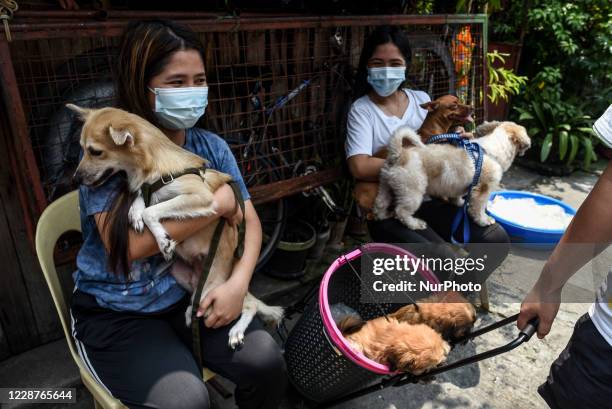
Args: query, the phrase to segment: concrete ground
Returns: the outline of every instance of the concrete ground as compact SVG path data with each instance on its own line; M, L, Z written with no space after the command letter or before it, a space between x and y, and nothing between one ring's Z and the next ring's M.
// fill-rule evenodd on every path
M338 409L380 408L385 409L476 408L547 408L535 390L546 378L550 365L567 343L576 320L588 310L589 302L563 303L550 335L544 340L534 339L510 352L440 375L431 383L392 387L337 406ZM77 404L62 405L45 404L44 408L93 408L92 398L81 384L75 366L70 357L64 339L56 341L0 363L0 387L77 387ZM538 252L515 249L488 282L490 298L490 313L480 312L476 326L488 324L518 312L521 300L536 279L545 256ZM504 177L504 187L542 193L558 198L575 207L580 205L597 179L597 173L577 172L568 177L543 177L521 168L513 168ZM325 267L339 252L329 250L320 264L311 266L308 275L300 281L282 282L259 274L255 277L252 288L253 292L277 303L288 305L307 289L307 283L320 277ZM507 343L518 333L512 324L453 350L450 360L489 349ZM221 409L234 408L233 397L225 399L210 387L213 407ZM282 409L305 407L294 393L288 393ZM44 405L1 405L2 408L26 407L35 408ZM231 391L232 383L219 377L219 382Z

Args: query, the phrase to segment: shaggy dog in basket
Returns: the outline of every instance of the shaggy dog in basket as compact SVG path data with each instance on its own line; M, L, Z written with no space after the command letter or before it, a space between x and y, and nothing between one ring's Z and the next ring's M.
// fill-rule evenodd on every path
M388 315L389 317L394 318L401 322L412 324L418 324L423 323L440 333L445 340L452 341L460 339L470 332L476 319L476 313L474 307L463 296L456 292L451 291L436 294L427 298L420 300L416 305L409 304Z
M379 317L368 321L364 321L354 316L349 316L340 321L339 328L353 349L360 352L368 358L388 366L390 370L395 371L409 372L418 375L437 366L445 361L450 350L450 346L436 331L424 324L409 324L390 317Z
M427 227L426 222L413 216L421 204L425 195L451 199L458 206L463 206L463 198L474 177L475 167L469 154L462 148L447 144L437 144L425 145L418 134L405 126L395 131L388 146L388 155L380 174L380 186L374 205L373 211L377 219L385 219L394 216L412 230L421 230ZM531 142L524 127L511 122L484 123L476 131L476 136L484 135L472 142L479 144L485 151L480 178L472 190L468 212L474 222L480 226L487 226L494 223L494 219L485 213L487 203L490 193L498 187L503 174L510 166L516 155L522 155L530 146ZM395 200L394 212L389 208Z
M173 179L151 195L151 206L146 207L140 190L144 183L152 184L164 175L177 174L188 168L200 169L206 163L204 159L182 148L171 141L157 128L141 117L116 108L87 109L69 103L67 107L77 113L84 122L80 142L84 153L75 175L84 185L99 186L120 170L126 173L130 191L137 195L128 213L130 223L136 231L142 232L145 224L154 236L164 257L169 260L175 252L194 269L174 267L171 271L177 282L193 295L201 274L201 261L207 256L216 224L212 223L179 244L170 238L160 221L173 218L180 219L212 215L213 192L232 178L228 175L208 168L199 175L187 174ZM214 288L227 281L231 272L238 240L237 226L225 224L214 260L202 291L200 302ZM230 330L228 344L232 349L242 344L245 331L256 313L265 321L278 323L283 315L283 308L267 305L247 292L240 318ZM185 316L187 327L191 324L192 299ZM204 319L209 314L210 308L204 314Z

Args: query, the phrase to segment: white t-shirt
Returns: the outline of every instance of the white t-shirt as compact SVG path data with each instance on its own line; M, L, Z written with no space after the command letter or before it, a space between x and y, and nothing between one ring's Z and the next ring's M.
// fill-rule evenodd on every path
M387 145L392 133L401 126L407 126L415 130L420 128L427 114L427 110L423 109L419 105L431 100L426 92L404 89L409 101L408 106L401 119L395 116L388 116L366 95L362 96L352 104L347 121L347 136L345 144L346 158L359 154L373 155L381 148Z
M589 314L594 325L598 330L602 336L607 341L610 346L612 346L612 270L610 270L605 281L601 286L598 292L595 303L592 304L589 310Z
M610 269L606 279L601 286L598 292L595 303L589 308L589 314L593 323L605 340L612 346L612 269ZM606 111L595 123L593 127L595 133L607 147L612 148L612 105L610 105Z

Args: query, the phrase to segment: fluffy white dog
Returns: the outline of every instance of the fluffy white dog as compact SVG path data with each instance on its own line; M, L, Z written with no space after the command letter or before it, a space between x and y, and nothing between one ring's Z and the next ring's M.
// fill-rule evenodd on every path
M426 229L426 222L413 216L421 205L425 195L448 198L458 206L463 205L463 199L474 177L475 167L470 155L463 148L448 144L424 144L418 134L410 128L402 127L395 131L388 146L389 153L380 175L380 186L373 210L376 219L384 219L394 216L409 228L415 230ZM472 189L468 211L474 222L481 226L486 226L494 223L494 219L486 215L485 210L490 193L497 189L503 174L510 166L517 154L522 155L530 146L531 142L524 127L512 122L491 122L483 124L476 129L475 134L482 137L471 141L480 145L485 150L479 182ZM391 204L395 204L395 212L391 208Z

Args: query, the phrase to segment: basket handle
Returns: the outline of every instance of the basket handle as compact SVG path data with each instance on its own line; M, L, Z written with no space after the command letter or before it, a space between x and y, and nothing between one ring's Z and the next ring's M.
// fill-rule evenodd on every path
M520 345L530 340L533 335L536 331L540 320L536 317L528 322L527 326L521 330L516 338L507 344L501 346L442 366L437 367L429 371L417 376L409 374L404 374L402 378L395 385L399 385L411 382L415 382L421 379L426 378L454 369L489 358L514 349ZM465 339L471 339L510 323L516 321L519 313L480 329L468 335Z

